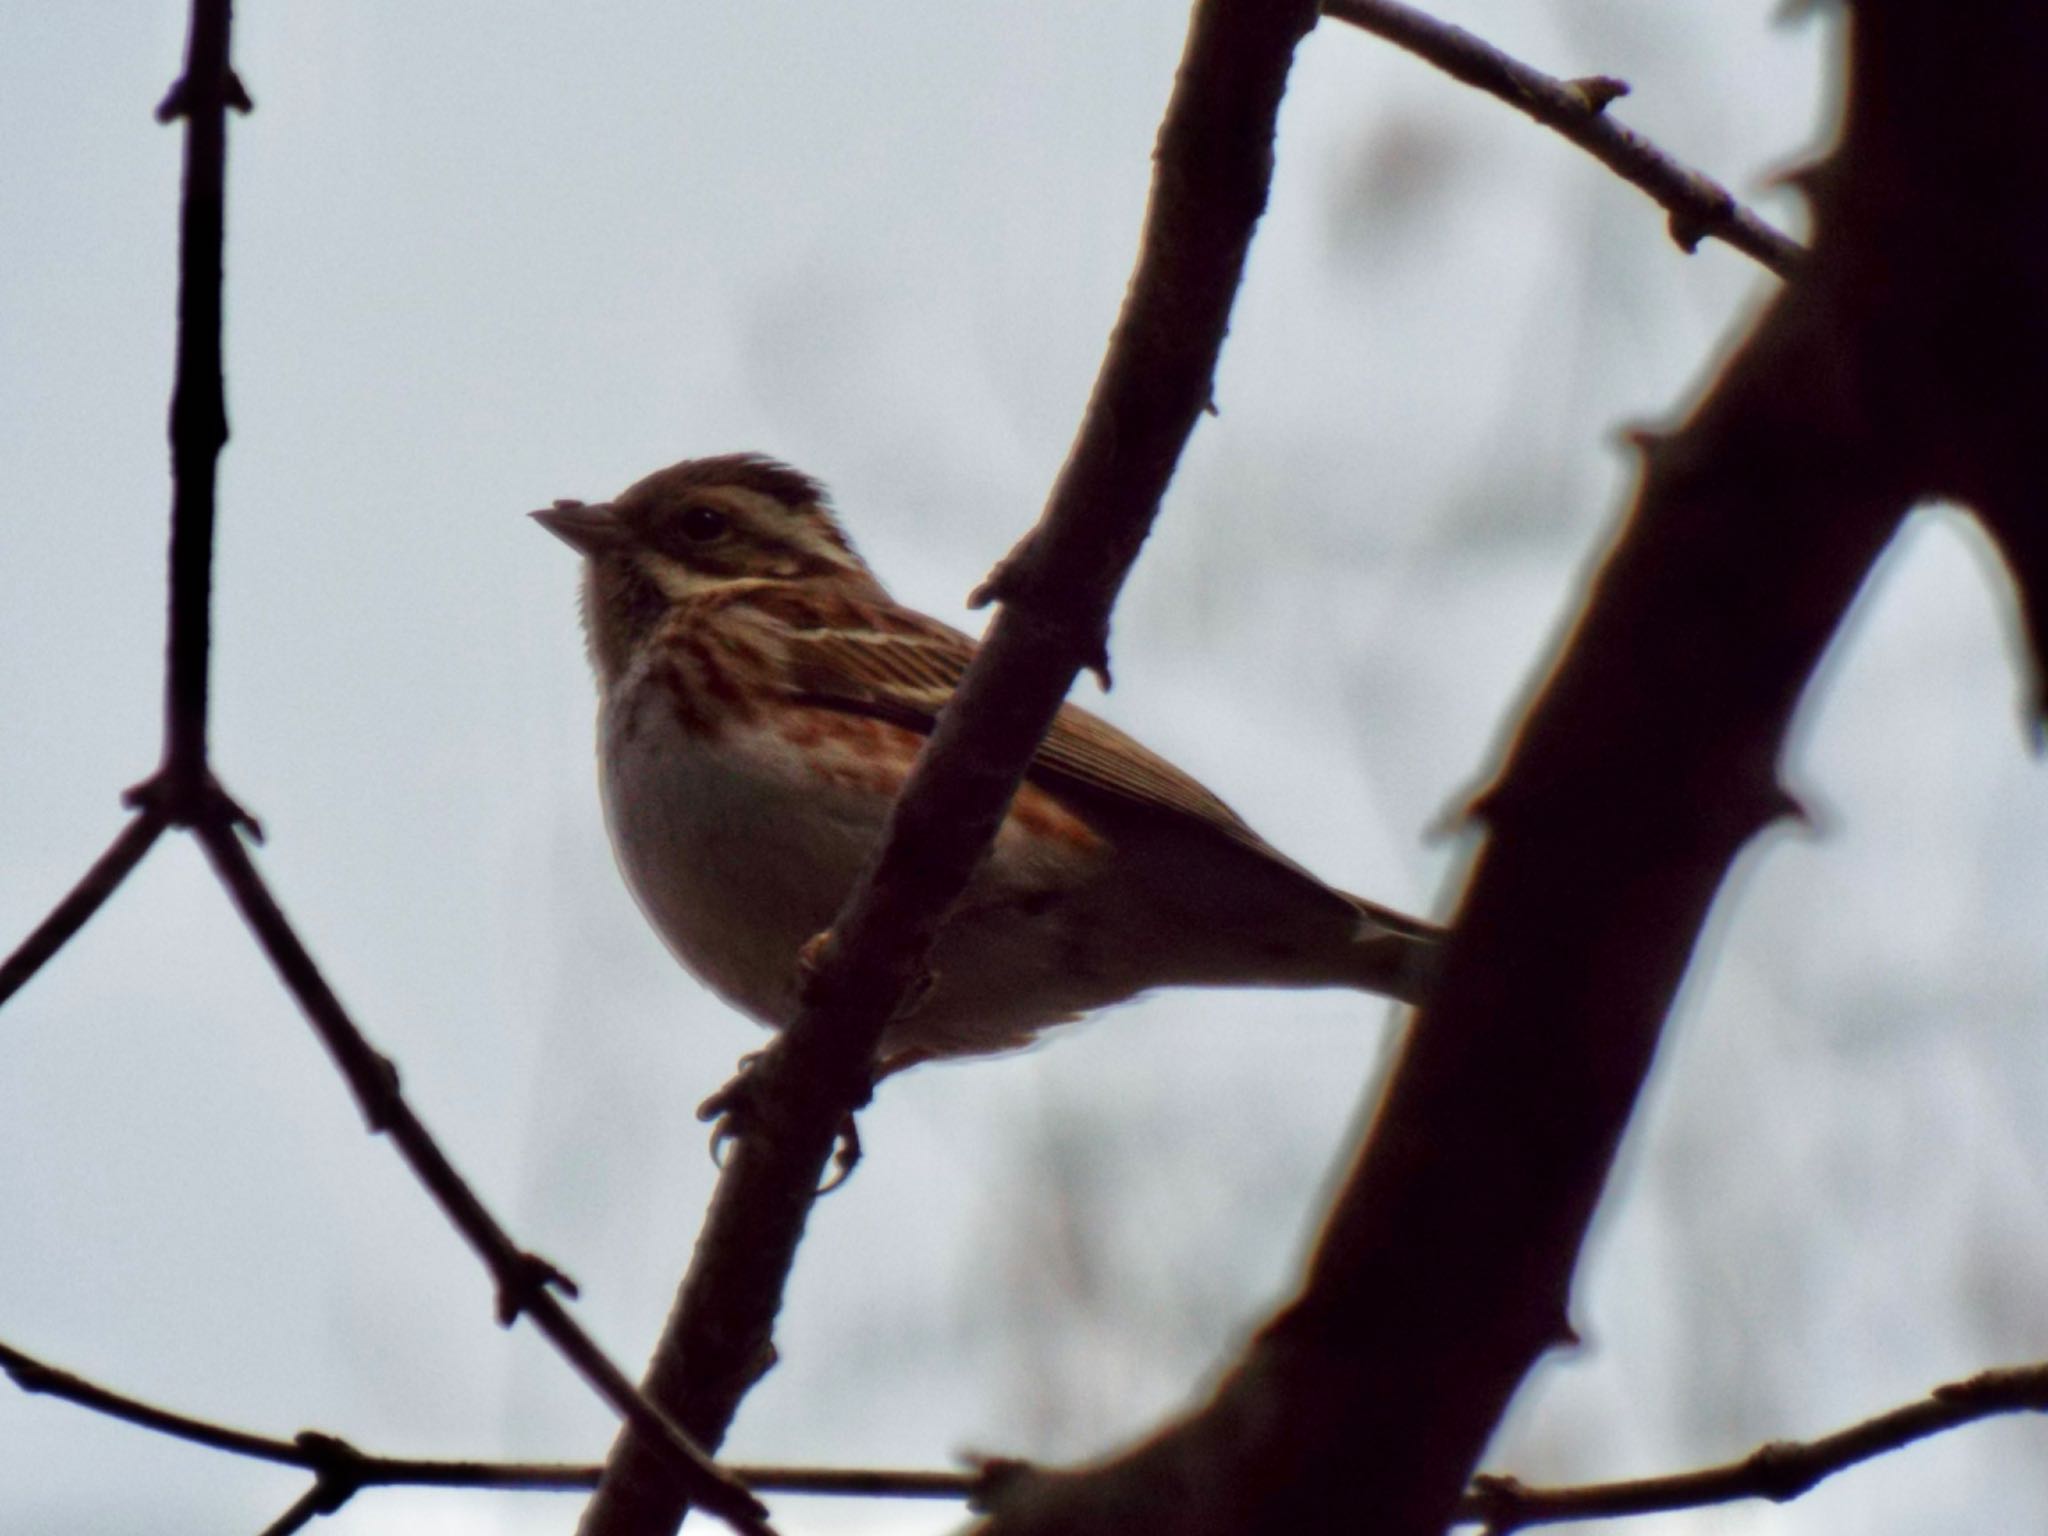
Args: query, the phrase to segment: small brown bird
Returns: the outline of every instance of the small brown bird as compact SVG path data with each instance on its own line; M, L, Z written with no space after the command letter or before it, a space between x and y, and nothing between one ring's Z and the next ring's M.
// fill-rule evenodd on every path
M644 913L687 969L738 1008L768 1026L783 1026L796 1012L799 949L830 924L875 843L918 750L975 654L974 640L891 599L840 529L816 480L762 456L740 454L689 460L646 477L609 503L560 502L532 516L585 556L583 614L600 692L598 750L605 815L619 864ZM1441 930L1332 888L1274 849L1201 784L1087 711L1066 704L1038 752L993 845L937 940L931 989L883 1035L877 1077L929 1059L1021 1047L1045 1028L1160 986L1349 987L1417 1002L1437 968Z

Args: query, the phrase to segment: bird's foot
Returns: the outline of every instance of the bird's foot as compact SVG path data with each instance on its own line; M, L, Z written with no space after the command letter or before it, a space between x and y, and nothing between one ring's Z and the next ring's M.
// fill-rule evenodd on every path
M746 1135L773 1135L777 1116L765 1076L771 1048L742 1055L734 1076L700 1104L696 1113L699 1121L711 1124L710 1151L714 1164L723 1169L728 1146ZM863 1155L854 1116L849 1111L836 1132L831 1171L816 1192L821 1195L833 1191L846 1181Z

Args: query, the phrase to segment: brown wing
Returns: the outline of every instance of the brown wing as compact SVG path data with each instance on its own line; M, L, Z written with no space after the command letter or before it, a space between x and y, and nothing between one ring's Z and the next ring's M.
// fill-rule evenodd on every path
M974 657L975 641L937 621L896 608L888 613L887 626L801 628L789 634L792 662L801 702L883 718L927 734ZM1078 705L1063 704L1030 769L1030 778L1055 791L1064 783L1198 821L1244 845L1287 863L1222 801L1187 774Z

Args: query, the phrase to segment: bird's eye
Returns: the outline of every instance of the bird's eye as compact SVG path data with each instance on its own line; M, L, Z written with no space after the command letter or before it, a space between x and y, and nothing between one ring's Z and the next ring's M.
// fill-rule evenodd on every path
M693 506L684 509L677 519L676 526L686 539L695 543L707 543L718 538L727 530L728 522L724 514L708 507Z

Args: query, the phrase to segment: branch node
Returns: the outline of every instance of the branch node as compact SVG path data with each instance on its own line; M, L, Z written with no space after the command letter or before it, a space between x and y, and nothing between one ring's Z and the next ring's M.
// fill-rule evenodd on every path
M1805 1447L1795 1442L1775 1441L1762 1445L1746 1459L1746 1465L1752 1476L1757 1494L1775 1503L1785 1503L1802 1495L1818 1482L1822 1474Z
M1015 1458L970 1456L968 1460L975 1474L975 1483L967 1498L968 1510L978 1514L993 1513L997 1504L1013 1493L1027 1480L1037 1475L1037 1469L1029 1462Z
M189 74L175 80L152 113L157 123L167 125L191 114L194 94ZM238 75L230 66L223 81L222 96L225 106L245 116L254 111L254 103Z
M396 1061L388 1055L371 1050L369 1068L354 1080L358 1082L366 1125L373 1135L387 1133L400 1117L402 1098L401 1074Z
M1631 88L1627 82L1615 77L1603 75L1593 75L1571 79L1565 82L1567 88L1580 98L1589 112L1596 115L1603 113L1612 102L1630 94Z
M319 1514L333 1514L348 1502L365 1484L366 1457L350 1443L338 1436L315 1430L303 1430L293 1437L293 1443L306 1453L315 1476L314 1497Z
M1514 1476L1482 1474L1472 1478L1469 1495L1475 1513L1482 1523L1484 1536L1507 1536L1527 1522L1531 1504L1528 1486Z
M123 805L154 815L167 824L185 829L221 826L244 831L257 845L265 841L261 823L226 792L208 767L168 761L149 778L123 791Z

